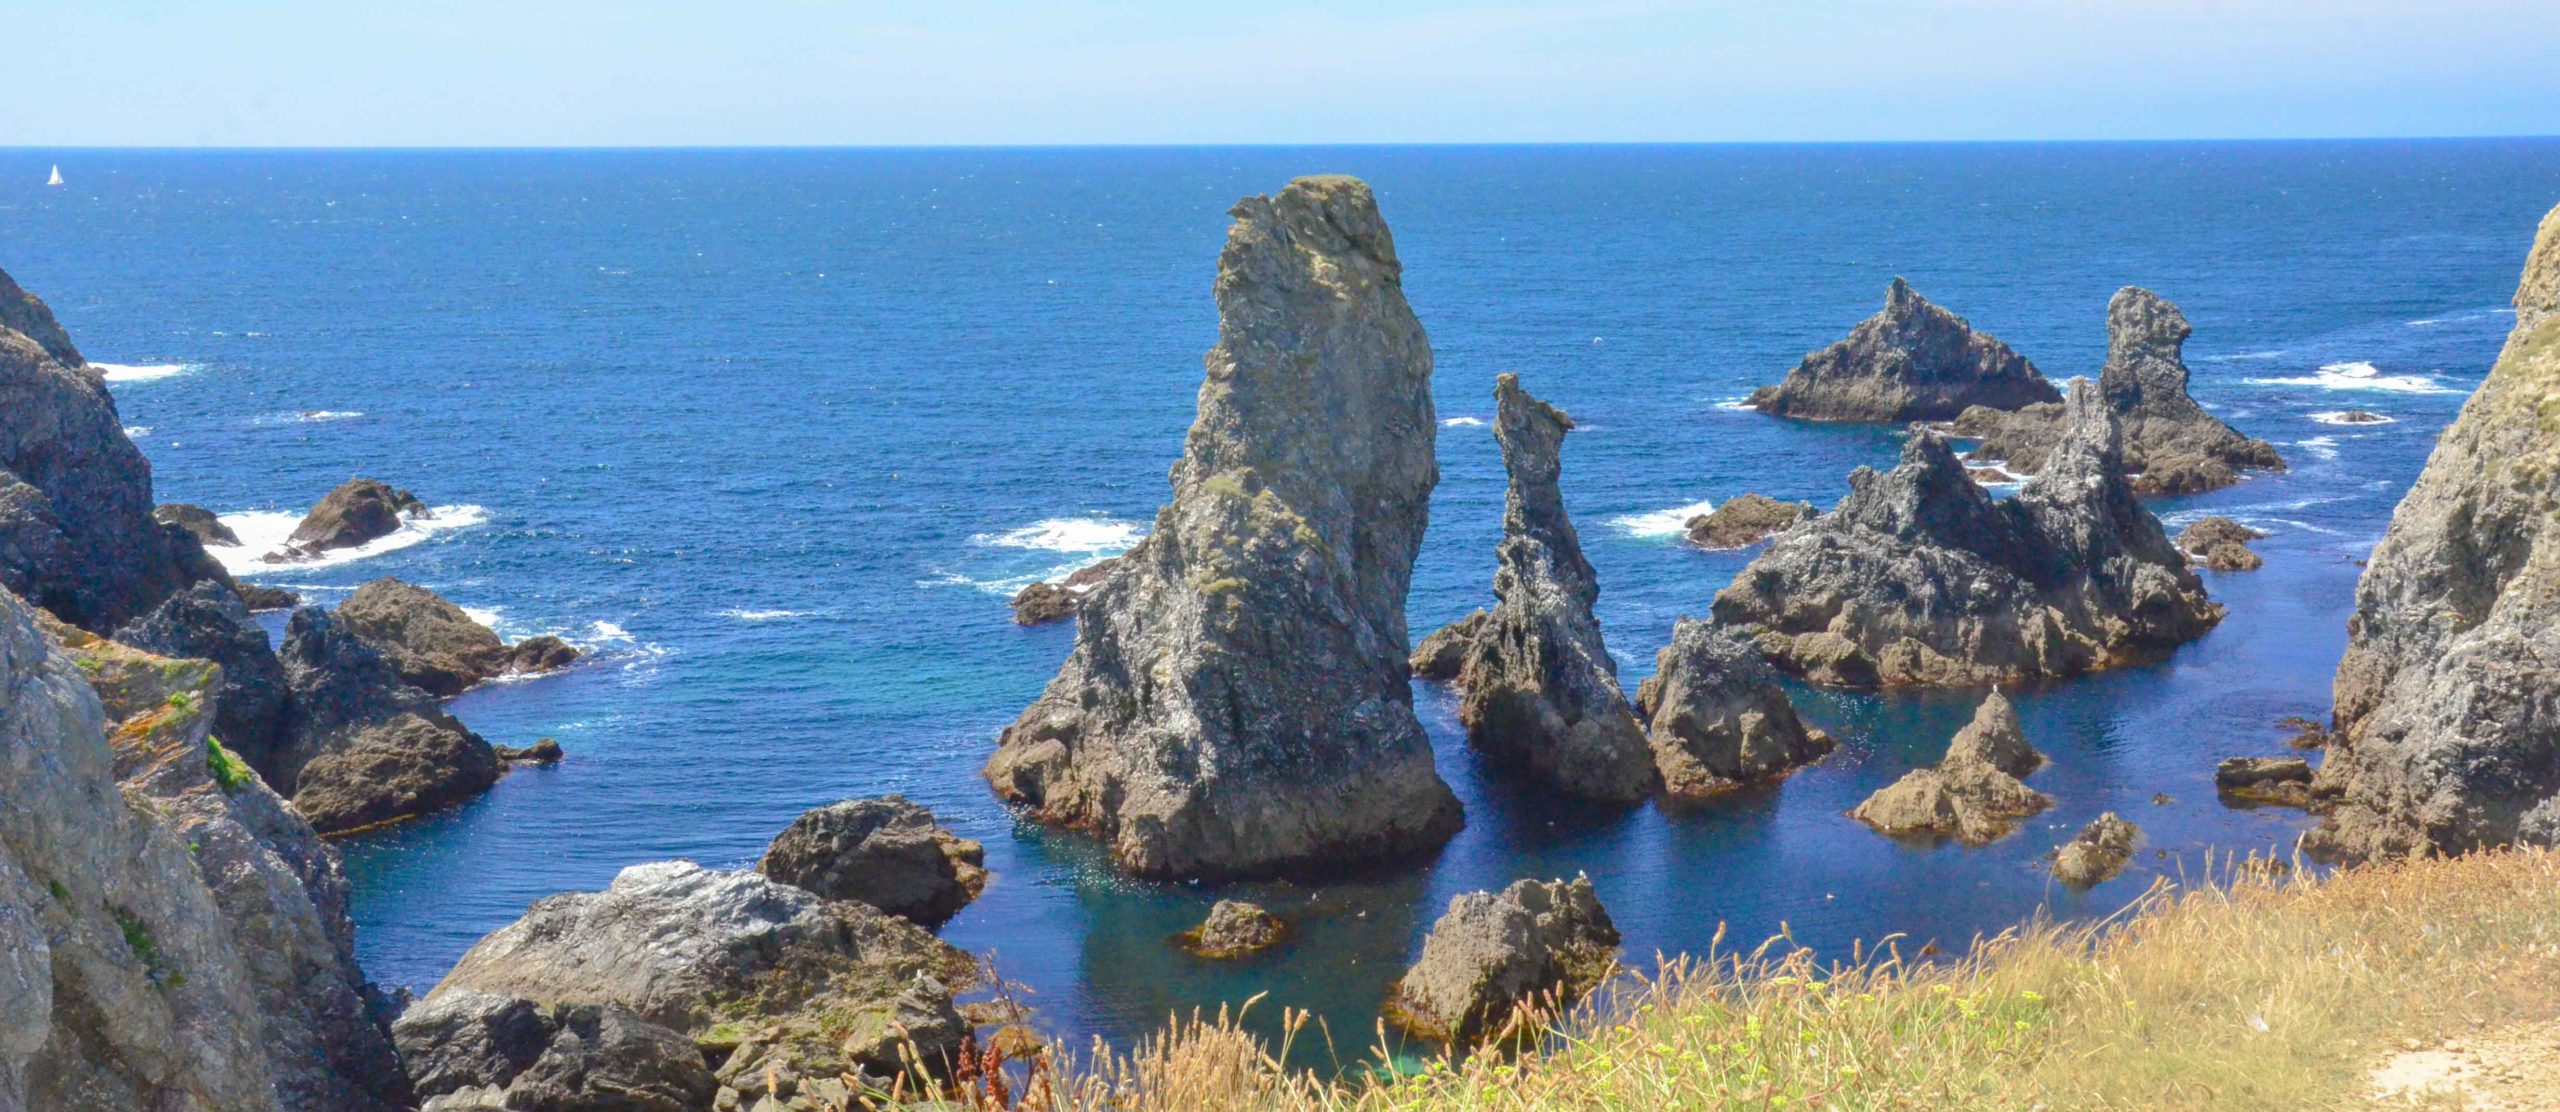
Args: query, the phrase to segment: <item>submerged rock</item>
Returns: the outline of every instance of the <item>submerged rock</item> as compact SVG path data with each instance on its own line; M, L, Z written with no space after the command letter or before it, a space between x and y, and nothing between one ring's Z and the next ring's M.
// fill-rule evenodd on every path
M762 875L833 900L857 900L930 929L939 927L979 895L987 881L982 845L939 827L930 811L894 794L877 798L847 800L806 811L774 839L756 868Z
M1684 616L1675 625L1671 642L1656 654L1656 674L1640 684L1635 712L1648 726L1648 745L1668 799L1698 801L1750 784L1777 780L1830 752L1835 744L1827 734L1800 721L1776 674L1745 637Z
M116 631L114 639L135 648L166 656L204 659L220 665L220 680L215 696L215 731L233 751L261 770L273 768L288 729L290 692L282 666L263 631L231 588L210 579L170 597L148 615Z
M2388 423L2392 419L2385 416L2367 411L2351 410L2332 415L2330 419L2336 423L2345 424L2365 424Z
M1945 758L1935 768L1915 769L1861 803L1850 815L1883 833L1899 836L1953 837L1968 844L1985 844L2013 832L2016 821L2042 812L2052 805L2052 800L2020 780L2045 762L2026 740L2012 704L1996 690L1985 699L1970 722L1955 735Z
M308 607L291 616L280 656L293 700L285 744L261 774L280 787L323 833L337 833L424 814L478 795L494 783L502 769L490 745L446 713L431 694L401 682L390 663L329 613Z
M1600 592L1595 572L1582 553L1558 486L1562 440L1574 424L1564 412L1522 391L1514 374L1497 377L1495 430L1508 476L1504 538L1496 550L1495 606L1468 644L1458 681L1463 693L1458 713L1472 744L1500 765L1531 776L1573 796L1631 804L1650 795L1657 783L1650 751L1621 690L1592 608Z
M415 495L377 480L359 477L350 479L327 494L296 527L283 550L262 558L273 563L309 558L333 549L357 547L397 532L408 520L432 518L433 514Z
M1459 676L1474 642L1483 632L1491 618L1489 611L1480 609L1424 637L1409 657L1409 669L1415 678L1443 682L1455 681Z
M1075 648L1042 695L1004 734L985 771L996 792L1044 821L1095 831L1127 871L1149 877L1226 877L1309 871L1429 850L1447 841L1462 819L1410 704L1404 603L1437 475L1428 342L1402 295L1400 262L1368 188L1354 178L1312 177L1238 204L1215 284L1221 325L1169 501L1149 534L1080 605Z
M1771 415L1833 421L1894 422L1948 420L1976 405L2004 411L2038 403L2058 403L2061 395L2029 362L1989 334L1975 332L1964 319L1922 298L1899 276L1890 283L1883 311L1855 326L1846 339L1807 356L1779 385L1760 388L1747 404Z
M1284 924L1261 906L1238 900L1219 900L1201 925L1182 934L1178 940L1186 950L1202 957L1222 960L1250 955L1276 944L1284 935Z
M2135 490L2142 493L2193 493L2231 485L2245 469L2284 470L2285 462L2268 442L2243 436L2195 402L2188 392L2189 375L2181 351L2193 329L2176 306L2148 290L2127 286L2112 297L2109 307L2109 355L2100 375L2100 390L2122 424L2122 453ZM1985 406L1967 410L1953 422L1957 434L1979 440L1973 458L2005 461L2012 471L2034 471L2066 436L2071 418L2060 404L2042 404L2009 411Z
M1771 661L1816 683L1863 687L1992 685L2075 675L2158 658L2211 628L2223 614L2152 514L2137 502L2123 475L2112 413L2087 380L2073 380L2069 401L2071 429L2014 499L1995 500L1972 481L1939 434L1915 428L1894 471L1880 475L1861 467L1849 477L1853 491L1830 512L1782 535L1716 596L1712 612L1718 624L1750 632Z
M1421 1037L1462 1047L1516 1036L1515 1024L1535 1030L1538 1023L1523 1009L1560 1009L1604 981L1613 970L1621 937L1586 876L1569 881L1518 881L1500 893L1474 892L1457 896L1426 938L1421 957L1396 985L1385 1010L1388 1020Z
M238 547L243 543L236 533L211 511L199 506L180 503L170 503L157 506L152 513L153 520L166 525L175 525L193 536L202 544L209 547Z
M2088 887L2116 877L2129 861L2139 836L2138 827L2110 812L2105 812L2052 854L2052 873L2063 883L2078 887Z
M1780 502L1755 493L1745 493L1723 503L1708 513L1692 517L1685 524L1685 537L1691 544L1708 549L1729 549L1747 547L1814 517L1816 513L1810 504Z
M2263 538L2266 534L2227 517L2210 516L2192 523L2177 537L2177 545L2196 562L2212 570L2225 572L2255 570L2263 566L2264 560L2247 547L2250 541Z
M2304 758L2231 757L2220 762L2214 775L2218 792L2228 798L2248 802L2311 809L2318 805L2313 792L2314 772Z
M2347 649L2335 678L2334 728L2319 778L2344 796L2305 846L2328 856L2355 860L2560 842L2560 706L2553 698L2553 663L2560 653L2560 440L2552 436L2550 398L2560 394L2560 208L2543 220L2515 299L2517 320L2492 371L2442 436L2361 575Z

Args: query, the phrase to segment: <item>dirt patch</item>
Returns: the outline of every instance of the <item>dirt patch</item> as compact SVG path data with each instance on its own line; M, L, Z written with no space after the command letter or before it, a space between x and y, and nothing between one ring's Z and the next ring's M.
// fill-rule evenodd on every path
M2433 1046L2405 1044L2369 1072L2374 1094L2373 1108L2454 1107L2491 1112L2521 1112L2551 1108L2560 1103L2560 1019L2515 1025L2483 1032L2473 1037L2448 1040Z

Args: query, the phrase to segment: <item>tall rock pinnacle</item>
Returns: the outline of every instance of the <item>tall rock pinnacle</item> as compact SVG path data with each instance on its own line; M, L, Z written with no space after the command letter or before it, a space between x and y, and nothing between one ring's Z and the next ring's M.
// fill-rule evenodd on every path
M1005 732L985 771L996 792L1047 821L1096 831L1126 870L1149 877L1221 877L1292 873L1437 847L1459 827L1461 808L1434 768L1430 747L1410 706L1404 602L1437 476L1429 342L1406 302L1393 241L1366 184L1349 177L1310 177L1238 203L1215 283L1221 340L1209 353L1196 417L1153 530L1081 604L1075 648L1041 696Z

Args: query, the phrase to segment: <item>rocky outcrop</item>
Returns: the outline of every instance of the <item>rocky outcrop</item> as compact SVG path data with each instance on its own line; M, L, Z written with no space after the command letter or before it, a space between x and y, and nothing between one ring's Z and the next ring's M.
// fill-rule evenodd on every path
M1385 1010L1388 1019L1417 1036L1462 1047L1525 1035L1543 1026L1523 1009L1559 1009L1603 982L1613 970L1621 937L1586 876L1569 881L1518 881L1500 893L1474 892L1457 896L1427 937L1419 960L1396 985Z
M1491 616L1487 610L1478 609L1428 635L1416 646L1408 661L1409 670L1415 678L1439 682L1449 682L1458 679L1474 642L1486 628Z
M2293 807L2308 810L2320 806L2313 793L2314 772L2304 758L2230 757L2216 766L2215 781L2218 793L2228 800Z
M268 587L250 583L235 581L234 586L239 598L248 609L254 612L292 609L301 605L301 597L296 593L287 589Z
M2139 836L2138 827L2110 812L2105 812L2052 854L2052 873L2064 883L2076 887L2088 887L2116 877L2129 861Z
M2332 422L2340 424L2372 424L2389 423L2391 418L2367 411L2351 410L2329 415L2327 419Z
M982 845L939 827L929 810L895 794L877 798L847 800L806 811L773 840L756 869L767 877L831 900L857 900L934 930L981 894L987 879Z
M185 529L153 520L151 467L127 436L101 376L86 368L43 303L0 274L0 415L0 550L0 586L82 628L103 634L151 610L164 599L199 579L221 577L220 568Z
M1563 505L1559 486L1561 446L1573 423L1564 412L1525 393L1514 374L1497 377L1495 430L1508 476L1504 538L1496 549L1495 606L1468 644L1457 682L1463 691L1458 713L1471 743L1499 766L1510 768L1574 796L1618 803L1637 803L1657 786L1650 751L1626 701L1592 609L1600 589Z
M2341 802L2305 845L2323 855L2351 859L2462 852L2505 844L2560 844L2560 701L2553 700L2552 662L2560 658L2560 438L2554 437L2550 398L2560 394L2560 208L2543 220L2515 300L2517 321L2489 375L2441 437L2419 478L2400 504L2361 577L2348 646L2335 678L2333 728L2320 779L2342 794Z
M356 547L395 533L409 520L433 518L431 510L413 494L377 480L353 477L327 494L296 527L282 550L261 557L268 562L287 562L311 558L333 549Z
M2225 572L2255 570L2263 566L2264 560L2248 547L2249 542L2266 537L2265 533L2226 517L2209 516L2192 523L2177 537L2177 545L2197 563L2211 570Z
M2026 739L2011 703L1996 690L1985 699L1970 722L1955 735L1945 758L1934 768L1915 769L1861 803L1850 816L1884 833L1901 837L1955 838L1968 844L1983 845L2013 832L2017 821L2042 812L2052 805L2052 799L2022 783L2022 778L2046 762Z
M500 761L510 764L553 765L565 758L565 752L555 739L546 737L538 739L532 746L516 747L500 745L493 746L493 751Z
M1852 491L1832 511L1779 537L1716 597L1712 612L1718 624L1751 632L1771 661L1816 683L1861 687L1994 685L2075 675L2157 658L2213 627L2222 613L2154 517L2137 502L2123 475L2113 413L2087 380L2074 380L2069 396L2070 431L2013 499L1995 500L1972 481L1940 435L1915 428L1894 471L1880 475L1862 467L1850 476Z
M1689 543L1709 550L1742 548L1754 544L1816 516L1811 504L1780 502L1755 493L1746 493L1722 503L1708 513L1692 517L1685 523L1685 535Z
M273 768L288 727L290 694L282 668L265 634L229 586L208 579L170 597L150 613L114 632L115 641L162 656L204 659L220 666L220 682L214 696L216 736L256 768Z
M2059 403L2059 393L2029 362L1989 334L1975 332L1964 319L1924 299L1898 276L1889 287L1883 311L1855 326L1846 339L1807 356L1780 384L1755 391L1747 404L1771 415L1829 421L1897 422L1948 420L1975 406L2007 411L2038 403Z
M1025 627L1074 617L1079 599L1106 578L1118 564L1118 558L1109 558L1076 570L1057 583L1042 581L1029 584L1016 594L1011 605L1016 623Z
M293 703L286 739L269 766L257 770L286 793L322 833L338 833L424 814L478 795L496 782L501 766L489 744L446 713L432 695L401 682L389 662L327 612L307 607L291 616L280 656Z
M2203 409L2188 393L2189 376L2181 351L2193 329L2176 306L2147 290L2126 286L2109 304L2110 353L2100 375L2100 391L2121 422L2124 462L2138 493L2197 493L2233 484L2242 469L2284 469L2282 457L2265 441L2245 437ZM2034 471L2066 436L2069 416L2059 403L2008 410L1986 406L1965 411L1953 423L1957 434L1979 440L1972 457L2005 461L2011 471Z
M1180 935L1178 941L1186 951L1216 961L1237 958L1262 951L1279 942L1286 931L1281 920L1260 906L1240 900L1219 900L1199 926Z
M1750 784L1772 782L1829 753L1835 744L1827 734L1800 721L1776 674L1747 639L1708 623L1683 617L1675 625L1671 642L1657 653L1655 674L1640 685L1636 705L1637 718L1647 723L1648 744L1667 799L1697 802Z
M335 610L337 621L376 650L390 664L403 682L447 698L500 674L541 672L563 667L577 658L578 650L553 635L533 638L512 647L463 609L430 590L384 576L363 584Z
M165 525L174 525L184 530L207 547L239 547L243 541L211 511L191 504L171 503L157 506L152 513L153 520Z
M1400 262L1368 188L1353 178L1317 177L1238 203L1216 281L1221 341L1208 355L1198 414L1153 530L1080 605L1075 648L1043 693L1005 733L985 771L996 792L1042 820L1098 833L1124 869L1149 877L1225 877L1302 871L1435 849L1460 826L1460 805L1434 770L1430 745L1411 709L1404 602L1437 474L1429 344L1402 295Z
M901 1048L908 1045L928 1067L945 1065L968 1031L952 1002L953 989L977 977L973 961L912 924L856 901L831 901L749 871L720 872L679 861L627 867L603 892L566 894L537 901L521 919L481 939L393 1029L419 1096L461 1107L663 1107L657 1104L601 1104L628 1077L681 1101L671 1108L752 1107L767 1095L786 1105L803 1085L877 1084L905 1072ZM695 1068L716 1059L707 1080L686 1067L677 1046L692 1051ZM555 1105L534 1097L556 1091Z

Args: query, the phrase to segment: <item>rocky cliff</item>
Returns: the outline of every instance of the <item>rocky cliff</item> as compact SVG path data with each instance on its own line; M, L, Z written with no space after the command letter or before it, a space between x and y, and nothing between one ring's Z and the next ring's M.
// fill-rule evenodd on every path
M2515 298L2517 321L2491 373L2444 433L2416 483L2399 504L2359 583L2348 648L2335 678L2334 728L2321 786L2344 795L2309 843L2315 850L2349 859L2466 850L2504 844L2560 842L2560 704L2550 671L2560 656L2560 424L2553 399L2560 398L2560 209L2543 220Z
M475 796L494 784L502 769L490 744L450 716L430 694L401 682L389 662L328 612L308 607L291 616L280 656L292 700L286 739L261 774L284 791L323 833L337 833L423 814Z
M1122 867L1148 877L1200 877L1282 873L1435 848L1457 829L1461 816L1410 706L1404 601L1436 477L1430 348L1402 293L1400 261L1368 187L1354 178L1316 176L1238 203L1215 283L1221 339L1208 355L1198 412L1153 531L1081 602L1075 648L1045 691L1004 734L985 772L997 792L1045 821L1088 829L1105 838Z
M2145 493L2190 493L2215 489L2237 483L2240 469L2284 469L2284 461L2269 443L2241 435L2192 399L2181 349L2193 329L2177 306L2147 290L2128 286L2112 297L2108 310L2109 354L2100 376L2100 391L2120 422L2125 463L2137 491ZM2012 471L2035 470L2065 434L2069 417L2059 404L2008 410L1990 407L1967 410L1954 423L1956 433L1979 440L1975 458L2004 460Z
M1915 428L1894 471L1880 475L1862 467L1850 477L1852 492L1829 513L1782 534L1717 596L1712 611L1718 624L1752 633L1769 660L1814 682L1847 686L1984 685L2074 675L2158 657L2209 630L2222 615L2154 517L2137 502L2123 472L2114 414L2093 384L2075 379L2067 402L2068 428L2039 471L2010 501L1995 500L1974 483L1939 434Z
M1948 420L1975 406L2007 411L2038 403L2059 403L2060 394L2029 362L1994 337L1974 331L1964 319L1924 299L1898 276L1889 287L1883 310L1855 326L1846 339L1807 356L1780 384L1755 391L1747 404L1771 415L1829 421L1896 422Z

